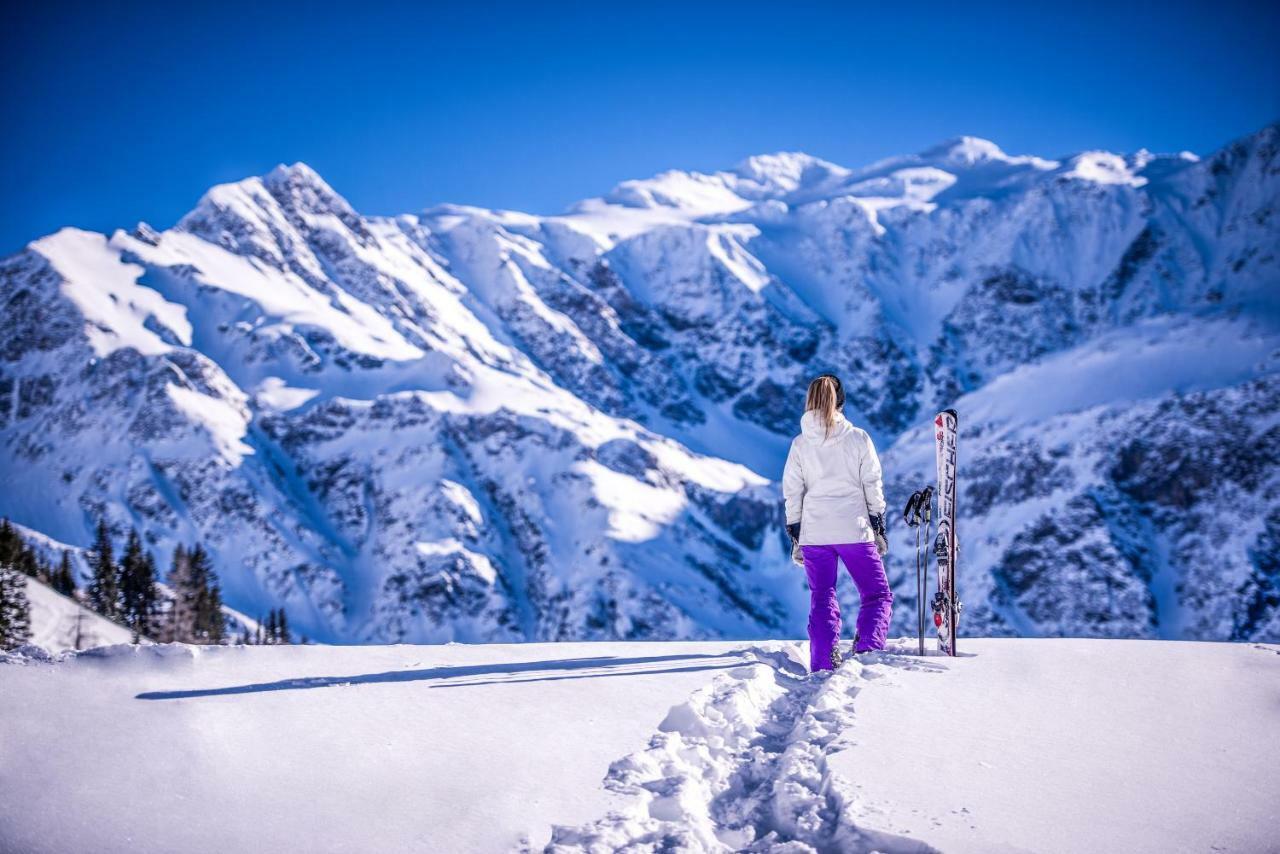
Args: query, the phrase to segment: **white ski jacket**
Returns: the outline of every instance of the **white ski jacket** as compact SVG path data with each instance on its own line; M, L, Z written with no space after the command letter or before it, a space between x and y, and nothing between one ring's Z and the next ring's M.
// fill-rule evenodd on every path
M823 545L874 542L875 537L868 516L885 512L880 462L869 435L839 414L828 436L814 411L807 411L801 419L801 435L794 439L784 468L783 483L787 525L800 522L800 545Z

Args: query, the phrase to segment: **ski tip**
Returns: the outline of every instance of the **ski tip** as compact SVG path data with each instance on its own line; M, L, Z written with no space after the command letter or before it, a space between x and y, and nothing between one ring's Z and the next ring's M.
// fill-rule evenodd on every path
M952 408L944 409L941 414L945 414L950 415L952 419L956 421L958 426L958 414L956 410Z

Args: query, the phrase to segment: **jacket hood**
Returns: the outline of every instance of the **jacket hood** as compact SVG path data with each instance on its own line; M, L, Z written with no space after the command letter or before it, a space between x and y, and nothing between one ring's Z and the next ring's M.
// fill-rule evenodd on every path
M801 435L808 440L817 444L821 444L825 441L834 441L844 436L853 429L851 424L841 413L837 412L835 421L829 433L815 411L811 410L805 412L801 420Z

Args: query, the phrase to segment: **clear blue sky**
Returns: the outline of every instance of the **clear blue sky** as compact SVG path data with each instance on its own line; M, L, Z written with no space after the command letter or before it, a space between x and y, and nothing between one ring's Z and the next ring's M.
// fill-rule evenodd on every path
M340 4L206 3L14 3L7 8L1 32L0 255L64 224L106 231L142 220L168 227L212 184L263 173L279 162L307 161L364 213L401 213L446 201L546 212L666 168L716 169L754 153L801 149L852 167L964 133L993 139L1008 151L1053 155L1089 148L1209 151L1280 117L1280 3L1053 3L636 3L623 10L565 3Z

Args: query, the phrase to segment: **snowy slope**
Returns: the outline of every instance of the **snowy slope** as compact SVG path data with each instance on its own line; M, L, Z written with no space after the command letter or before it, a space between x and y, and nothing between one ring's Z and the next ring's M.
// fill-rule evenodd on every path
M128 628L109 621L78 602L55 591L34 578L26 578L26 593L30 607L30 619L31 635L28 642L51 652L56 652L130 643L133 635Z
M76 600L61 594L34 578L26 577L26 593L30 608L30 623L31 635L27 642L54 653L70 650L84 650L98 647L132 642L131 630L101 616ZM13 525L28 547L33 548L44 562L52 566L58 566L63 552L67 551L78 587L82 590L90 576L83 550L60 542L21 525Z
M711 175L676 171L628 182L553 217L449 205L398 217L363 217L303 163L211 189L175 227L97 234L67 228L0 262L0 512L65 542L86 544L97 518L144 531L164 566L175 543L201 540L213 553L229 604L249 614L284 605L300 632L330 642L768 637L801 622L807 602L781 536L777 479L809 376L830 369L846 378L849 417L869 430L884 452L895 508L928 476L927 423L936 407L960 408L964 595L970 633L1269 639L1280 637L1280 521L1273 417L1280 316L1276 247L1280 242L1280 128L1270 126L1211 155L1089 152L1053 158L1014 154L970 136L854 170L799 153L758 156ZM906 532L897 530L889 569L904 603L913 589Z
M970 641L958 660L891 652L848 663L834 675L806 676L801 643L630 643L341 647L116 647L51 663L11 657L0 664L0 787L16 796L0 800L0 844L12 851L143 851L274 848L323 852L381 850L615 850L627 844L694 851L763 850L918 851L1265 850L1271 843L1279 754L1273 734L1280 681L1280 648L1268 645L999 639ZM935 711L944 698L956 717L945 734L937 730ZM146 797L127 797L100 781L123 779Z

